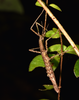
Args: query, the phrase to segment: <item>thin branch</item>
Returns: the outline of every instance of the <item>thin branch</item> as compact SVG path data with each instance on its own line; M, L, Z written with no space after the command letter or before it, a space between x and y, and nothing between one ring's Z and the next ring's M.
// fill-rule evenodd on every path
M63 34L69 42L74 49L78 56L79 56L79 51L76 45L68 34L60 23L57 19L47 7L41 0L37 0L48 14L54 22L58 27Z
M44 28L44 33L45 31L47 19L47 12L45 12L45 17ZM48 5L48 0L46 0L46 5Z
M58 96L58 100L60 100L60 93L61 85L62 73L62 69L63 57L63 53L62 55L63 51L63 45L62 36L60 30L59 31L60 38L61 46L61 55L62 53L61 57L60 66L60 70L59 83L59 91Z
M61 53L57 53L57 54L51 57L50 56L50 60L58 56L63 55L68 52L72 50L73 48L70 49L63 52L62 51L62 55Z

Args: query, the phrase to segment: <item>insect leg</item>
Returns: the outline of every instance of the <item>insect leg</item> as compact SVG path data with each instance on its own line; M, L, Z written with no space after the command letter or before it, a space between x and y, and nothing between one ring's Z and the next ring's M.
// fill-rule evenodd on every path
M38 47L36 48L29 49L29 51L36 53L40 53L42 52L38 51L35 50L40 48Z
M37 36L41 36L34 30L33 29L34 24L35 25L37 21L40 17L44 11L44 9L43 9L39 16L37 18L32 25L30 29L32 30L30 31L33 31Z
M48 49L47 44L48 40L49 40L55 35L56 35L59 30L60 29L58 29L55 34L54 34L45 41L45 43L46 51Z

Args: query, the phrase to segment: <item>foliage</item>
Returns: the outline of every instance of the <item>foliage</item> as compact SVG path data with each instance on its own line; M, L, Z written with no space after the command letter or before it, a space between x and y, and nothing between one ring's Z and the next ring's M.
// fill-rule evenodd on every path
M33 71L35 68L39 67L43 67L44 69L45 66L41 55L37 55L39 56L34 57L29 66L29 71ZM52 39L56 39L60 38L59 34L59 30L56 28L52 28L52 30L47 31L45 37L47 38L52 37ZM49 54L49 57L54 56L56 57L52 58L54 59L50 61L51 63L52 65L53 63L52 67L54 71L55 71L58 66L60 62L60 56L59 55L55 56L55 54ZM53 52L57 52L57 54L61 54L61 44L53 44L55 45L51 45L48 49L48 52L52 53ZM63 45L63 52L66 53L70 54L77 55L71 45L67 46ZM78 79L79 75L79 59L78 59L75 64L74 67L74 74ZM42 91L53 89L53 86L49 85L43 85L45 89L39 89ZM53 4L49 4L50 7L51 5L51 7L60 11L62 11L57 5ZM38 1L34 4L37 6L41 7L41 6ZM42 100L48 100L46 99L39 99ZM75 45L78 47L79 49L79 45Z
M39 89L40 91L44 91L53 89L53 85L45 85L47 84L44 85L42 86L46 89Z
M35 68L37 68L37 67L43 67L44 68L45 66L41 55L39 55L33 58L33 60L31 62L29 67L29 71L33 71ZM52 36L53 39L58 39L59 38L59 31L57 32L57 28L53 28L53 29L46 32L46 37L51 37ZM56 52L60 54L61 53L61 44L55 44L49 47L48 50L51 53L51 52ZM63 45L63 52L68 53L68 54L78 55L75 52L71 45L70 45L68 47L64 45ZM53 64L52 67L55 72L55 69L57 68L60 62L60 56L57 56L53 60L51 60L51 63ZM74 67L74 72L76 77L79 77L78 73L79 73L79 67L78 67L78 64L77 64L78 62L76 62ZM51 56L56 56L54 54L49 54L49 57L51 57ZM76 45L79 48L79 45ZM57 34L55 34L57 32ZM53 37L52 35L54 35ZM55 34L55 35L54 34Z
M53 29L46 32L46 37L59 38L60 37L59 32L60 31L56 28L51 28Z
M74 73L77 78L79 77L79 59L78 59L75 64L74 69Z
M57 10L62 11L60 8L61 7L59 7L55 4L49 4L49 6ZM38 0L35 4L36 6L41 7L43 7L39 4ZM44 2L43 2L44 4L46 3Z
M55 4L50 4L49 6L60 11L63 11Z
M33 60L32 60L30 64L29 71L33 71L36 67L45 67L43 60L41 55L36 56Z

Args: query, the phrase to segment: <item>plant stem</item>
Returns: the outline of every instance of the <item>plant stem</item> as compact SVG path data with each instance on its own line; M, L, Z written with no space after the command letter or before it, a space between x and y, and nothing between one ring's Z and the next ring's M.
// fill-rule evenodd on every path
M47 19L47 12L45 12L45 17L44 28L44 33L45 31ZM46 5L48 5L48 0L46 0Z
M63 45L62 36L60 30L59 31L60 38L61 46L61 59L60 66L60 70L59 83L59 91L58 96L58 100L60 100L60 91L61 85L62 73L62 69L63 57L63 53L62 55L63 51Z
M79 57L79 51L77 47L71 38L68 34L60 23L57 19L53 14L47 7L41 0L37 0L48 14L54 22L58 27L63 34L69 42Z

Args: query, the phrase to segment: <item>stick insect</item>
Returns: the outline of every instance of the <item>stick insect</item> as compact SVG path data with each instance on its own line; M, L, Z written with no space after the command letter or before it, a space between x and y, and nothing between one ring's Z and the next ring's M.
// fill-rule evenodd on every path
M39 32L40 31L39 30L37 21L44 11L43 9L40 15L39 15L32 25L30 29L32 30L30 31L33 31L38 37L39 35L39 47L40 51L41 52L37 51L34 50L39 48L34 48L36 49L32 48L34 49L29 49L29 51L36 52L37 53L41 53L45 66L46 71L47 75L51 81L53 85L54 89L58 94L59 92L59 88L57 84L54 72L51 65L50 60L51 58L48 57L47 52L47 42L51 37L46 40L45 43L45 47L44 47L43 43L45 35L45 31L47 30L46 28L44 32L43 30L42 36ZM36 23L37 30L38 32L34 31L33 28L33 27ZM40 25L42 28L44 27ZM46 47L46 49L44 48Z

